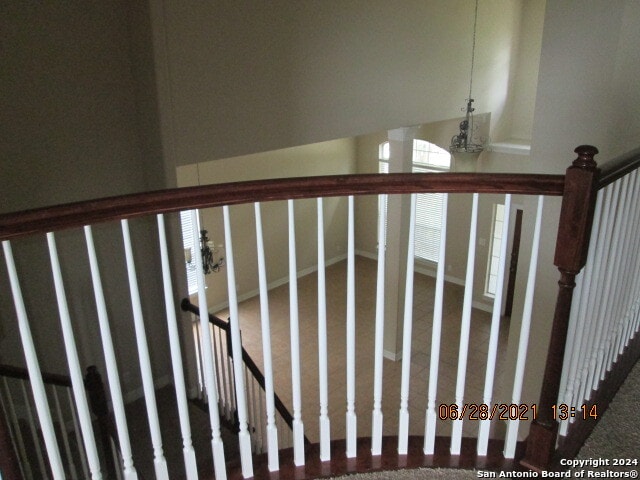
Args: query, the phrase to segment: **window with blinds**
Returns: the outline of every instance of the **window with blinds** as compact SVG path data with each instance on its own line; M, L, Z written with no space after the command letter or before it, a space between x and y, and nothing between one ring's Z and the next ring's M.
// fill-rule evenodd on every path
M183 245L185 252L185 266L189 295L197 293L198 289L195 262L193 248L194 243L192 217L192 210L180 211L180 218L182 234ZM199 217L197 211L196 212L196 221ZM201 231L200 230L198 221L197 231ZM192 260L189 262L186 260L188 259Z
M440 235L443 220L441 213L445 194L439 193L418 194L416 208L415 243L415 257L436 263L438 262ZM427 141L415 139L413 144L412 167L412 172L416 173L425 172L441 172L450 170L451 158L449 152ZM390 156L389 142L385 142L379 145L379 173L388 173ZM386 203L380 208L384 208L385 219L386 219Z
M489 251L488 260L487 275L485 285L485 296L494 297L496 292L499 266L500 252L502 244L502 234L505 212L505 206L502 204L495 204L494 207L492 227L491 245Z

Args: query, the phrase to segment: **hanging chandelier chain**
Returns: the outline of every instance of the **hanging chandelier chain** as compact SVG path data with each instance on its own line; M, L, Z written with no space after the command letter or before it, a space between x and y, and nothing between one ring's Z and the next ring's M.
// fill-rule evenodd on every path
M473 98L472 97L472 86L473 80L474 62L475 58L476 36L476 31L478 12L478 0L476 0L475 5L474 21L473 30L472 52L471 63L470 80L469 95L469 99Z

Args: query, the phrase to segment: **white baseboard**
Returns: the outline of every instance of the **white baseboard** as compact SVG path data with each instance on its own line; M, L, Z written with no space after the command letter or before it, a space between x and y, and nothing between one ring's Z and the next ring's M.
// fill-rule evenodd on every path
M391 352L391 351L385 349L384 351L383 349L383 357L392 361L398 361L402 359L402 351L395 352Z
M289 277L285 276L268 283L268 290L271 290L286 284L289 282ZM318 271L317 264L306 268L302 269L297 272L297 279ZM259 289L255 289L238 296L238 302L244 301L259 295ZM348 257L345 253L332 258L325 261L325 268L344 260ZM214 314L217 312L228 308L228 300L215 305L209 309L209 312Z
M479 310L489 313L493 313L493 305L491 305L481 302L477 301L473 301L472 303L472 307Z
M429 267L421 264L416 264L414 271L421 274L434 278L436 277L436 271ZM492 313L493 311L493 305L488 304L480 301L472 301L472 307L485 312ZM445 275L445 281L460 286L465 286L465 280L449 275ZM356 254L363 257L376 261L377 261L377 254L361 250L356 250Z
M123 397L125 403L129 403L144 397L144 390L142 386L140 386L126 393ZM172 384L172 375L168 374L154 380L154 389L157 390L166 386Z
M414 268L415 272L434 278L436 277L436 271L429 267L421 264L416 264ZM362 250L355 250L356 255L376 261L377 261L377 254L376 254ZM445 281L458 285L463 286L465 285L465 280L449 275L445 275Z

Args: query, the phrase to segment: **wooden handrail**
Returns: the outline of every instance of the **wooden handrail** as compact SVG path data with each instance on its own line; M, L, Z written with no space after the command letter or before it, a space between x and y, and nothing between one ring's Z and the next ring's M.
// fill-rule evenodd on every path
M0 215L0 240L6 240L34 234L110 221L197 208L206 208L247 203L281 200L385 193L392 194L419 193L501 193L561 196L564 189L564 175L465 173L397 173L393 174L365 174L325 176L263 180L171 189L79 202Z
M258 383L262 390L266 392L266 383L264 375L260 369L245 348L242 346L242 359L254 378ZM278 395L274 391L274 400L275 408L289 427L293 430L293 417ZM209 314L209 322L217 326L225 331L227 335L227 341L230 345L230 323L221 319L213 314ZM181 302L181 307L183 311L188 311L199 317L199 308L191 303L188 298L184 298ZM233 358L233 353L231 348L227 348L228 357ZM311 443L305 435L305 444Z
M184 298L181 302L181 308L183 311L187 311L199 316L199 309L196 305L191 304L188 298ZM226 330L230 327L228 322L212 314L209 314L209 322L222 329Z
M13 366L4 364L0 364L0 377L6 377L26 380L30 379L29 373L26 368ZM43 383L48 384L66 387L71 387L71 380L69 376L49 373L42 373Z
M601 172L598 181L597 189L601 189L605 187L635 170L640 168L640 148L637 148L618 157L608 162L600 167Z

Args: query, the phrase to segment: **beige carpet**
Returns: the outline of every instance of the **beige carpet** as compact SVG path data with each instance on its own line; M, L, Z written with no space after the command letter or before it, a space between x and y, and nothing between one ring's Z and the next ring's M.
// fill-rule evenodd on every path
M637 478L637 473L640 468L640 423L640 417L637 413L640 406L640 362L634 368L618 392L607 410L603 415L592 434L587 440L576 458L580 460L589 461L593 459L609 460L609 464L598 468L589 467L577 468L572 469L571 478L576 478L577 472L585 471L585 478L591 472L595 475L604 475L597 478L616 478L617 472L625 472L626 477L618 478ZM458 480L478 478L479 472L473 471L442 469L417 469L413 470L392 471L334 477L333 480L395 480L428 479L433 478L437 479ZM611 465L615 459L627 459L637 465L621 466Z

